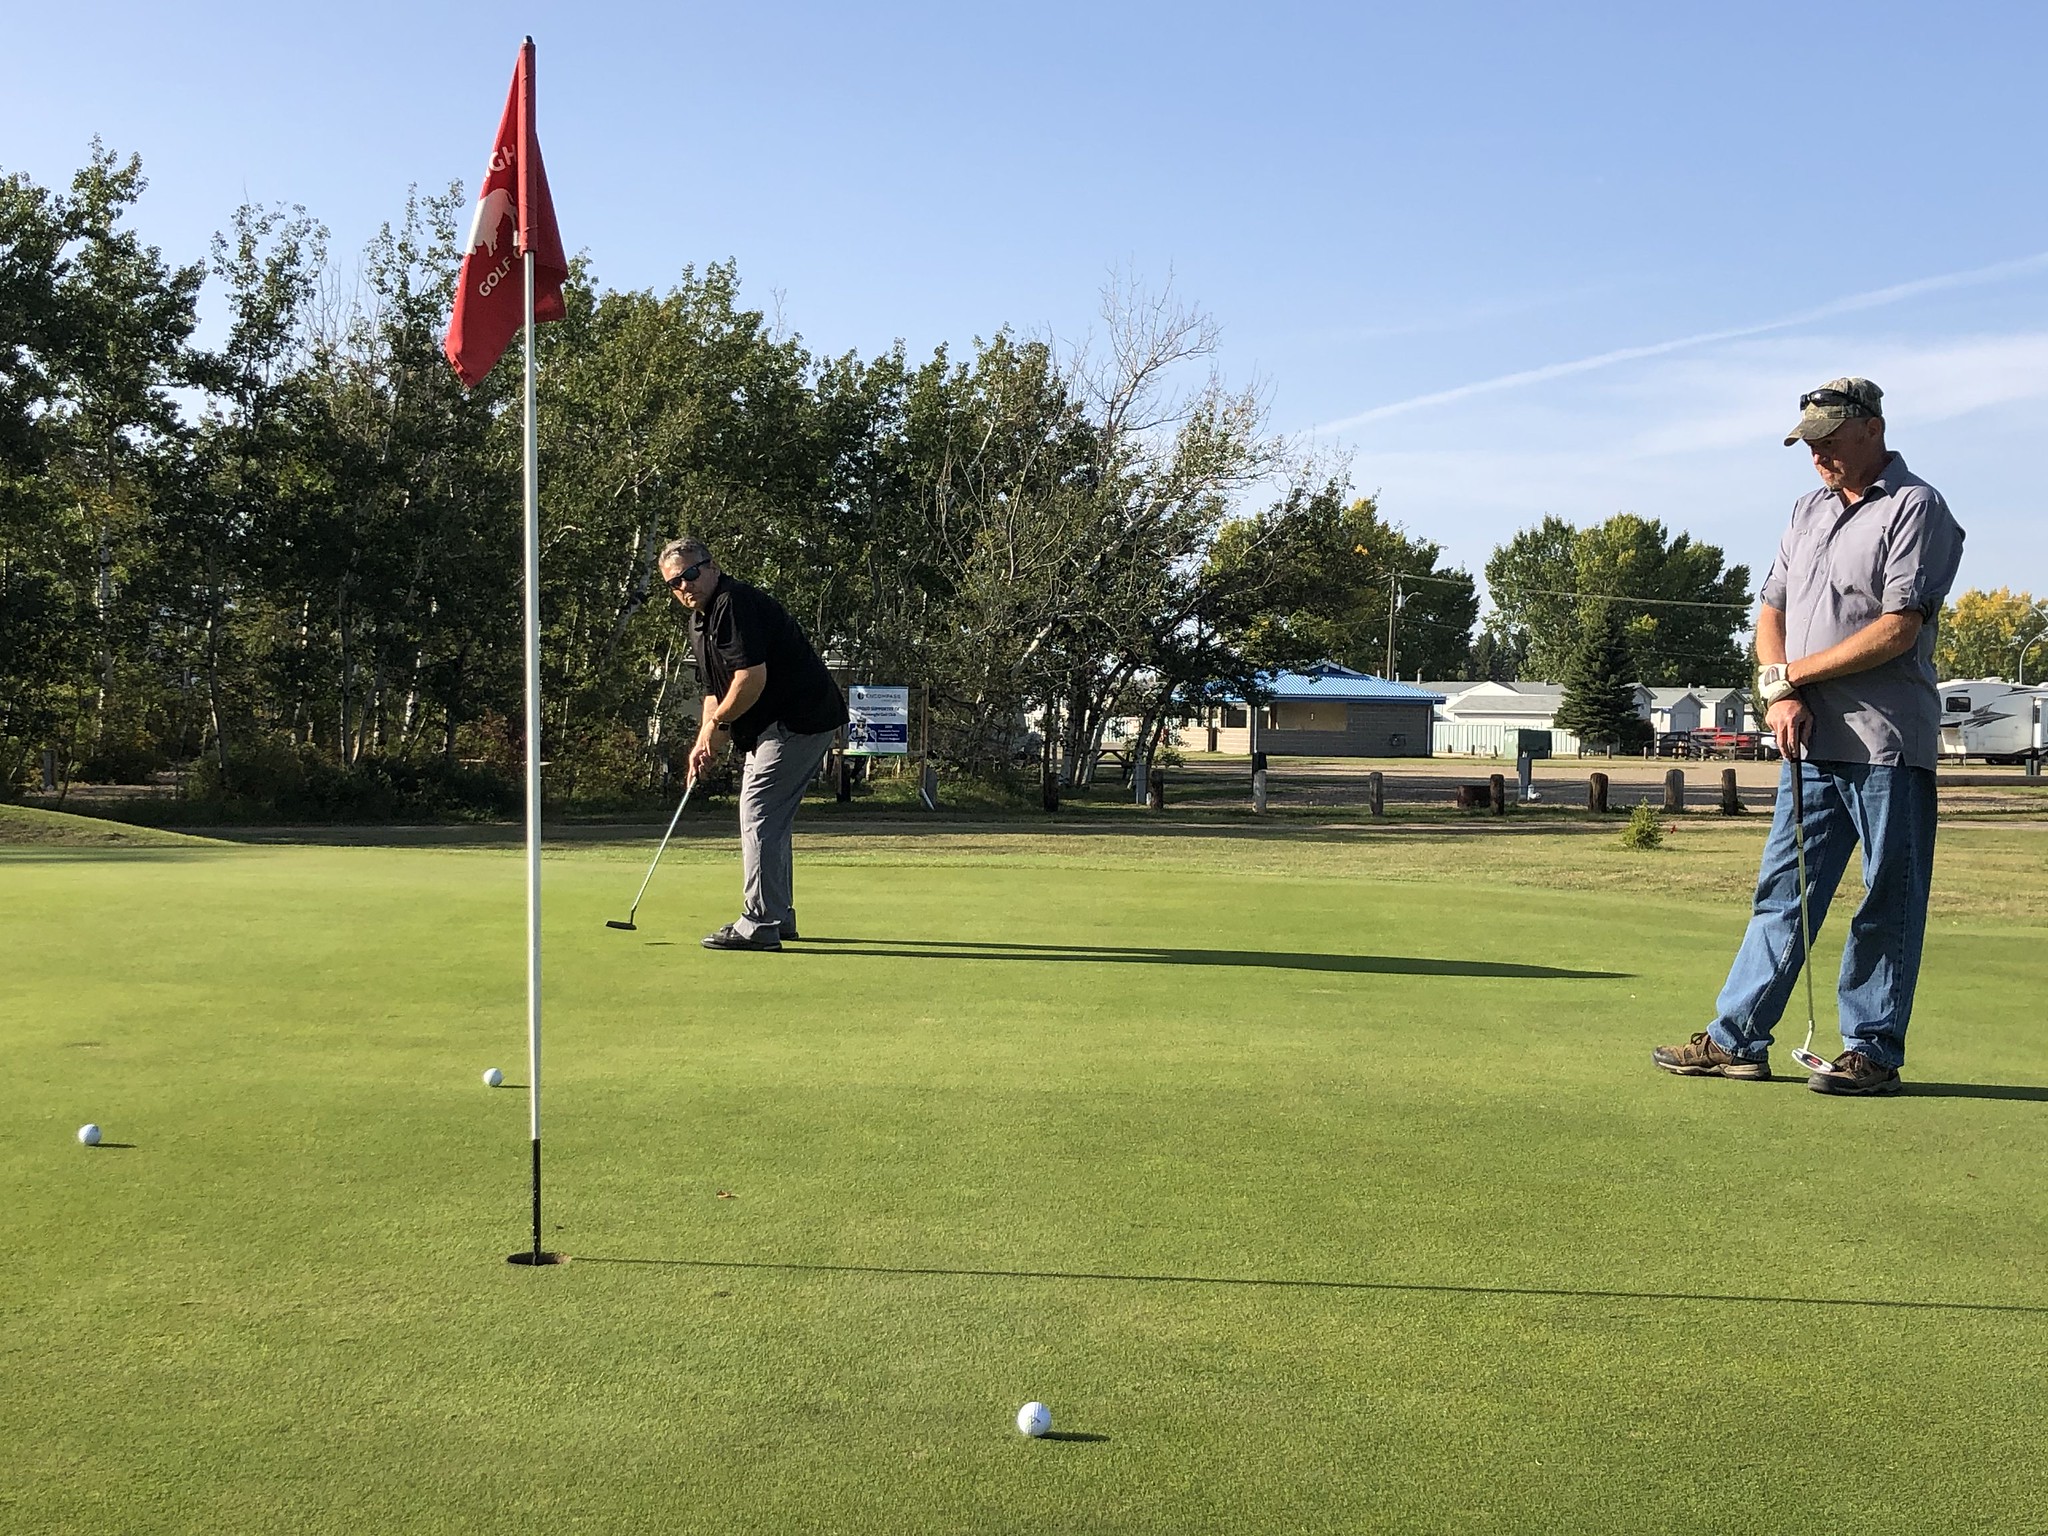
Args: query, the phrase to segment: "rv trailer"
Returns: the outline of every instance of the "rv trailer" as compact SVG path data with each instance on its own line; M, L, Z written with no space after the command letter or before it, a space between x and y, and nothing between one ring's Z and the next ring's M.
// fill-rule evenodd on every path
M2044 722L2044 704L2048 704L2048 688L2016 685L1995 678L1953 681L1941 685L1941 751L1944 756L1966 759L1974 756L1990 763L2022 763L2048 756L2048 722Z

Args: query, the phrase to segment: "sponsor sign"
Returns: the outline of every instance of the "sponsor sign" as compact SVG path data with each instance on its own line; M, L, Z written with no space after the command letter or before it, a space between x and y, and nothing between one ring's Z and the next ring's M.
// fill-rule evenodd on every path
M848 691L849 718L846 751L849 756L906 755L909 750L910 703L908 687L882 686L851 686Z

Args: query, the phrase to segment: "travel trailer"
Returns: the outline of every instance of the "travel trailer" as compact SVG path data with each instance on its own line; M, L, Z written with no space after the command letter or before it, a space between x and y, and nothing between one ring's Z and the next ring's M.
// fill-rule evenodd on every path
M2048 755L2048 722L2044 722L2044 705L2048 705L2048 688L2015 685L1998 679L1960 680L1941 684L1941 753L1948 758L1978 758L1991 763L2023 762Z

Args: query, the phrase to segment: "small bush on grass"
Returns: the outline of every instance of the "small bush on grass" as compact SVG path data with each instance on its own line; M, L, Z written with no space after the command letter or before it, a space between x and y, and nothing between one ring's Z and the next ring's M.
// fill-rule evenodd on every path
M1623 848L1636 851L1647 851L1661 846L1663 839L1661 823L1655 810L1649 804L1639 804L1631 812L1629 821L1620 834Z

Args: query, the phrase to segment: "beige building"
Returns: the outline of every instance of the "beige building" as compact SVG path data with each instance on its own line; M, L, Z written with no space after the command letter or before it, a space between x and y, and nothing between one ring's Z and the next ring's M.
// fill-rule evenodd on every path
M1430 756L1432 715L1443 696L1414 686L1392 682L1326 662L1297 673L1278 673L1265 681L1272 700L1252 711L1242 701L1226 701L1176 733L1175 744L1184 753L1247 754L1256 750L1272 756Z

